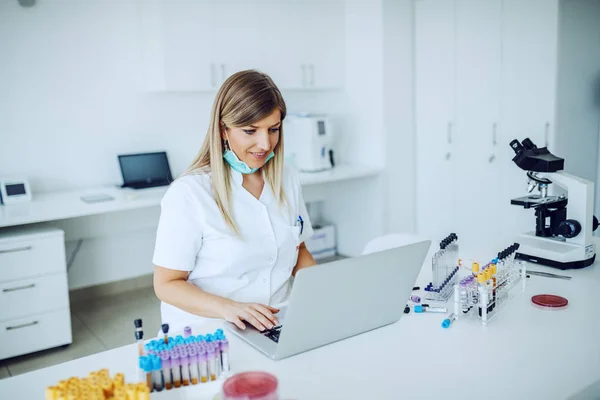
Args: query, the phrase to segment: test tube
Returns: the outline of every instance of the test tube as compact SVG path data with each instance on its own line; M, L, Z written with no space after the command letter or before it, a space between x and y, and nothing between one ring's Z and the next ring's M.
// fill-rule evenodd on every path
M152 373L154 388L158 392L162 391L164 387L163 383L162 372L161 374L162 366L162 362L160 357L156 356L152 356L151 361L152 359Z
M203 384L204 383L208 382L209 377L208 374L208 355L206 351L202 348L201 348L198 353L199 368L200 380Z
M184 329L184 338L186 338L186 339L192 335L192 331L190 326L186 326Z
M181 346L180 351L180 358L181 372L182 382L183 386L189 386L190 382L189 356L187 350Z
M221 340L217 339L213 342L213 346L215 350L215 357L216 361L215 362L216 368L215 370L217 378L221 375L222 371L222 363L221 356L220 341Z
M147 356L143 356L139 358L139 366L145 373L145 381L147 386L150 391L152 391L153 387L152 372L152 367L151 362Z
M214 347L210 346L207 350L207 354L208 372L211 382L212 381L216 380L217 376L216 375L216 356L215 352Z
M483 296L483 294L486 290L485 285L485 275L482 273L480 273L477 278L477 282L478 284L477 286L479 295L478 298L479 302L478 307L478 313L481 318L483 316L483 312L486 308L485 302L483 301L488 299Z
M230 371L229 350L229 343L227 339L228 338L223 337L221 340L221 353L222 365L223 371L227 373Z
M164 343L167 344L169 343L168 335L169 329L169 325L167 324L162 324L161 328L164 335Z
M143 356L145 355L144 348L143 333L142 326L142 319L136 319L135 321L134 319L135 333L135 337L137 342L138 348L138 356Z
M459 287L459 295L460 301L462 308L462 312L466 314L468 310L468 305L467 286L467 282L465 281L461 281Z
M196 348L194 346L190 346L188 351L189 355L189 363L190 381L193 386L199 383L198 357Z
M173 381L173 386L176 388L180 388L182 383L181 380L180 359L179 354L177 351L173 350L170 354L171 362L171 369Z
M171 374L171 360L169 359L169 355L167 351L161 351L160 355L164 382L164 386L166 390L171 390L173 386Z

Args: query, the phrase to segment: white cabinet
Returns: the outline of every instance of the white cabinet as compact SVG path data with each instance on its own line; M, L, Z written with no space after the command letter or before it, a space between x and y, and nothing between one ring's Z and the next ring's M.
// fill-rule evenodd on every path
M552 143L557 62L558 0L415 0L415 93L417 149L417 230L436 239L455 231L469 254L491 256L521 232L534 224L534 214L510 205L510 199L524 194L525 173L512 162L512 151L508 145L511 139L529 137L540 146Z
M344 40L345 26L344 3L333 0L321 2L273 1L260 0L251 2L237 0L207 1L162 1L153 2L140 1L139 23L142 52L142 66L147 89L153 91L210 91L218 89L225 79L235 72L246 69L257 69L269 74L281 89L309 89L342 88L344 80Z
M26 227L0 229L0 303L4 306L0 311L0 340L4 343L12 343L12 346L0 346L0 359L11 357L65 344L72 343L69 300L63 231L52 228Z
M454 2L446 0L415 1L415 88L415 104L417 140L416 190L417 200L417 229L420 233L429 235L433 238L441 238L455 227L451 210L455 209L454 200L454 168L453 157L456 121L455 112L455 61L454 46L455 24L452 17L454 10Z

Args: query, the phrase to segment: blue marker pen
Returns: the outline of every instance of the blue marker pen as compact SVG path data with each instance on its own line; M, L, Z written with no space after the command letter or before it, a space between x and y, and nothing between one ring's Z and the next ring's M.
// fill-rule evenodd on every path
M303 232L303 227L304 223L302 218L299 214L297 222L300 224L300 234L304 233Z

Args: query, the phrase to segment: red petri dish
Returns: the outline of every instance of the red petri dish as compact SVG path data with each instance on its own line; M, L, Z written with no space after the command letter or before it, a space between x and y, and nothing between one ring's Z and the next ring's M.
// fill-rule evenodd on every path
M276 377L268 373L262 372L243 372L235 375L229 378L224 382L222 390L223 392L223 400L278 400L277 390L278 386L278 382Z
M568 305L568 301L566 298L554 295L548 294L539 294L541 295L536 295L531 298L532 302L537 305L542 307L551 308L559 308L564 307Z

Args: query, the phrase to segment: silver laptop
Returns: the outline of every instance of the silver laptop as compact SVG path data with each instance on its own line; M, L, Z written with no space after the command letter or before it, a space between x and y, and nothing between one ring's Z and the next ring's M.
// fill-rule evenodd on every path
M427 240L379 252L320 265L301 270L297 273L288 305L277 314L280 325L263 333L249 325L243 331L233 324L227 323L227 329L272 359L278 360L371 330L396 322L402 315L413 286L422 266L431 242Z

